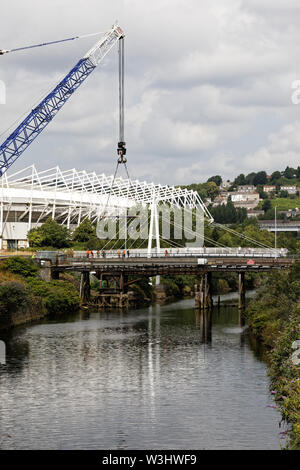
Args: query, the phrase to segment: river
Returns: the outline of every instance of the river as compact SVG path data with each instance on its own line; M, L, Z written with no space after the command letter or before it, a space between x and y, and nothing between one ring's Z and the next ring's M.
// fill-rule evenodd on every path
M269 381L266 372L266 365L250 346L247 330L240 326L237 309L222 305L220 310L215 309L211 318L195 313L192 298L163 306L153 306L125 313L115 312L81 313L71 317L18 327L1 336L7 343L7 365L0 367L0 448L5 449L280 449L279 426L280 414L269 406L273 401L268 392Z

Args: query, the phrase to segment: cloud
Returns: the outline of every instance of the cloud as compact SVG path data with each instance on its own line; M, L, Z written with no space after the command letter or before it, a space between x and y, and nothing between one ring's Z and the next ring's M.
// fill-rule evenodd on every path
M256 162L257 168L258 170L271 169L283 169L287 166L298 167L300 160L300 121L295 122L284 126L277 133L273 133L268 136L268 142L266 146L261 147L254 153L246 155L243 162L246 168L253 169L253 162Z
M1 48L9 48L108 29L117 18L125 31L126 101L125 130L128 152L128 166L134 176L169 184L203 181L212 174L222 173L227 178L243 172L265 169L270 172L283 166L295 164L298 145L296 136L299 124L299 108L291 103L291 83L300 77L298 12L300 5L293 0L278 0L272 3L266 0L188 0L154 0L150 2L138 0L119 0L109 3L103 0L63 0L28 1L4 0L0 20ZM118 138L118 56L116 47L83 84L47 128L13 166L11 172L33 163L42 169L58 164L65 169L71 167L113 173L116 160L116 149ZM83 40L0 56L0 79L5 82L7 90L7 104L0 107L0 131L6 129L32 107L60 78L64 76L92 45L95 37Z

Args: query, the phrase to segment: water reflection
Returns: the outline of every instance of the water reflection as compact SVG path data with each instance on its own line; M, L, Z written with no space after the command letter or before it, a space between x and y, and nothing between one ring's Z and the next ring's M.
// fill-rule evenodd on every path
M196 324L199 327L201 340L204 343L210 343L212 339L212 310L197 310L199 309L195 310Z
M270 401L265 364L256 357L249 346L247 332L240 323L237 309L226 307L210 312L195 312L192 300L165 306L156 306L126 313L117 312L84 314L58 321L46 322L17 329L7 335L11 347L8 360L10 365L0 371L0 434L3 448L29 449L34 448L63 449L133 448L230 449L279 448L277 411L266 407Z

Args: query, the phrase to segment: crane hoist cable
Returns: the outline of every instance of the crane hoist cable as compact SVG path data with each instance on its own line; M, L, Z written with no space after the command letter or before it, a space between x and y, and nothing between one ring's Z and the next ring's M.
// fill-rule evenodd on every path
M104 32L95 32L97 33L93 33L72 37L48 42L21 47L7 50L3 49L2 51L0 48L0 55L3 55L8 53L20 51L34 48L46 46L74 40L81 39L94 36L101 34L104 34Z
M106 202L104 208L100 217L107 217L107 210L111 195L113 190L113 186L118 172L119 166L123 164L128 178L128 183L131 188L131 181L129 173L127 166L126 149L126 144L124 136L124 71L124 35L119 38L119 140L117 149L117 153L118 157L115 170L108 193Z

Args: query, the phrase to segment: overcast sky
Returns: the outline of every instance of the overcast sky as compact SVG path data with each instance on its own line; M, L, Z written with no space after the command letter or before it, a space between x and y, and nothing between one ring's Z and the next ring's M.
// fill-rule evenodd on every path
M300 165L300 105L292 104L292 83L300 78L300 4L299 0L117 0L2 0L0 22L0 48L6 49L98 31L107 31L117 19L126 34L126 100L125 131L128 153L128 167L132 177L168 184L185 184L205 181L210 175L219 174L226 178L259 170L272 171ZM114 172L118 134L118 56L116 47L76 92L48 127L24 153L9 173L35 163L38 169L47 169L58 164L64 169L76 168L110 174ZM4 131L36 104L75 64L95 42L95 37L73 42L0 56L0 79L7 84L7 104L0 106L0 132Z

